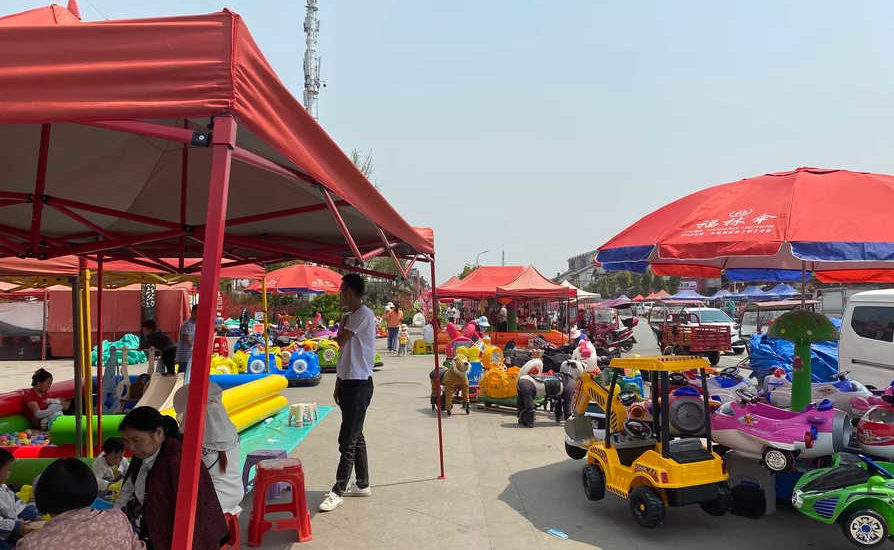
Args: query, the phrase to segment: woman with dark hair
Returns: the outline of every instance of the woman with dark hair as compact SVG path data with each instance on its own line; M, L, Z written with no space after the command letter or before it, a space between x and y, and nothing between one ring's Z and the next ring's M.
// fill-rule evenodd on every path
M150 407L137 407L128 413L119 425L119 432L127 448L134 456L124 482L116 507L122 509L137 527L141 538L150 550L167 550L171 548L176 507L181 454L181 441L175 437L175 427L166 423L163 416L155 409ZM229 538L229 531L210 476L205 469L200 468L198 499L199 505L196 510L193 550L218 550Z
M62 415L67 403L59 399L50 398L48 394L53 382L53 375L47 370L40 368L32 374L32 388L23 393L24 414L35 429L47 431L53 420Z
M44 550L48 548L90 550L145 550L146 546L134 533L126 516L118 510L97 511L90 508L96 498L98 489L96 480L88 466L76 458L63 458L55 461L45 470L35 488L35 498L38 509L53 516L44 527L29 534L19 541L16 548L26 550Z

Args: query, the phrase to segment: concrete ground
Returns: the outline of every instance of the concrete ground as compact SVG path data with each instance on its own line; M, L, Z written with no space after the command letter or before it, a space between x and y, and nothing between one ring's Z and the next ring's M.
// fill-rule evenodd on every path
M459 413L443 419L446 479L439 480L437 422L429 406L428 373L433 366L432 356L393 357L382 354L386 366L374 375L375 389L365 428L369 448L373 497L349 499L333 512L319 513L316 508L334 480L340 413L332 412L293 453L304 462L308 501L313 518L313 542L293 545L295 533L267 533L263 547L273 549L454 549L458 548L525 549L599 548L605 550L648 550L677 546L695 550L742 550L776 546L793 550L838 550L848 546L837 527L820 524L786 507L774 515L756 521L732 516L711 518L697 507L669 509L664 526L654 530L641 529L632 519L626 502L609 494L602 502L587 502L580 481L583 462L570 460L563 450L563 430L542 412L534 429L518 427L513 410L499 412L473 407L471 415ZM313 401L332 405L333 375L326 374L318 387L288 389L287 394L291 402ZM3 373L0 391L25 386L36 363L12 365L0 364ZM638 354L652 354L658 351L646 326L637 326ZM70 377L71 366L48 362L60 380ZM545 532L552 527L568 533L568 540L560 540ZM245 500L244 527L250 514L250 499ZM722 365L735 364L740 357L724 357Z

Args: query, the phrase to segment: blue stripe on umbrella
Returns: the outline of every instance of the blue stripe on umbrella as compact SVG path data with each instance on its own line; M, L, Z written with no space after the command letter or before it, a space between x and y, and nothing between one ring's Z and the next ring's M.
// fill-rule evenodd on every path
M791 242L792 252L795 257L807 261L894 261L894 243L888 242Z
M597 255L596 260L601 263L638 262L643 261L648 259L654 249L654 245L646 245L642 246L638 246L624 247L600 250Z

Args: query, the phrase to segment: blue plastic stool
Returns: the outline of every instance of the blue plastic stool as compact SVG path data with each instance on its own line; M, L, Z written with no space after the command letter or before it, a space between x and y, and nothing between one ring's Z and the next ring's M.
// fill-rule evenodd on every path
M271 459L281 459L288 458L287 451L280 449L262 449L251 452L247 455L242 475L243 488L247 493L249 486L253 484L254 478L249 478L252 467L256 466L260 461ZM284 486L288 486L288 484L277 483L270 486L267 493L267 499L279 499Z

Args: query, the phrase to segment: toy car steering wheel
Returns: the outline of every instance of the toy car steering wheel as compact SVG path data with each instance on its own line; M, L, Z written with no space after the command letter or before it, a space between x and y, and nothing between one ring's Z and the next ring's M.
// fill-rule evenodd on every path
M637 395L633 392L629 391L625 391L618 394L618 398L622 405L627 406L632 404L636 401Z
M836 377L840 380L845 380L850 373L850 371L839 371L836 375Z
M649 425L644 422L637 420L631 420L626 421L624 424L625 432L631 436L638 439L647 439L652 437L652 431Z
M688 385L689 381L687 377L683 374L679 372L675 372L670 374L668 378L671 385L678 386L684 385Z
M726 377L736 379L741 379L740 371L739 371L738 367L734 366L730 366L725 368L721 370L720 375Z
M758 395L743 388L736 389L736 393L744 403L757 403L759 399Z

